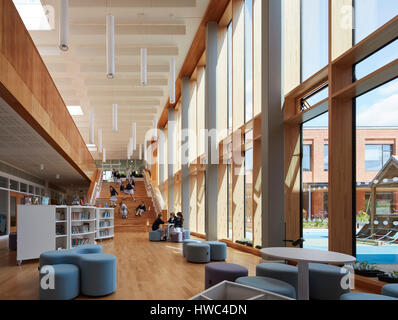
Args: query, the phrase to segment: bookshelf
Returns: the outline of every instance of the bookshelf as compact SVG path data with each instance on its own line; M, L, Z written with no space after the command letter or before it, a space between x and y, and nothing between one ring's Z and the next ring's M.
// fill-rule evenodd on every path
M114 236L114 208L96 208L96 231L95 240L99 240L101 241L107 239L113 238Z
M68 218L69 216L68 214L69 210L67 206L56 206L55 209L55 249L69 249L69 237L68 232L70 223Z
M70 249L81 245L90 244L95 244L96 222L96 207L74 206L69 207L69 212L70 226L69 230L70 240Z

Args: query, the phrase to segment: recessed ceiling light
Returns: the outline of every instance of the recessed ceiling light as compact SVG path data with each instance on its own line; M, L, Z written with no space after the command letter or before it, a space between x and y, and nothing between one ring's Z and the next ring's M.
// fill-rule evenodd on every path
M69 112L72 116L77 116L84 115L84 114L80 106L67 106L67 108Z
M94 144L86 144L87 147L90 152L97 152L97 150L98 150L96 145Z
M42 5L40 0L13 0L14 3L25 25L28 30L52 30L52 29L46 16L45 11Z

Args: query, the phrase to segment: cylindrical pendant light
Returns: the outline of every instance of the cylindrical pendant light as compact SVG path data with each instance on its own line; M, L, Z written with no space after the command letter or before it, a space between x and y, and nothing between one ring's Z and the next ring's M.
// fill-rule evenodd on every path
M102 129L98 129L98 152L101 153L102 153L102 146L103 148L102 143L103 145L102 137L103 133Z
M141 48L141 85L146 86L147 84L147 48Z
M139 147L139 160L142 160L142 144L140 144Z
M170 61L170 75L169 79L170 83L170 104L175 104L175 89L176 73L176 69L175 71L176 66L176 62L174 56Z
M132 148L134 151L137 150L137 146L136 131L136 123L135 121L132 125L132 135L133 141Z
M154 139L157 140L158 137L157 132L158 134L157 129L157 125L158 121L156 116L153 120L153 128L155 131Z
M112 107L112 111L113 127L113 131L116 132L118 131L118 106L117 104L113 104Z
M134 139L131 137L129 140L130 157L130 158L132 157L134 152L133 143Z
M144 160L146 163L147 159L147 149L146 142L143 147L144 148L143 152L144 150Z
M108 14L106 18L106 39L107 61L107 75L108 79L113 79L115 76L115 25L114 16L110 14Z
M106 148L103 148L103 163L107 162L106 161Z
M59 28L59 48L63 51L68 51L69 47L69 35L68 14L68 0L60 0L60 4L59 19L60 23Z
M92 108L89 112L89 124L90 140L90 144L95 144L94 124L94 111Z

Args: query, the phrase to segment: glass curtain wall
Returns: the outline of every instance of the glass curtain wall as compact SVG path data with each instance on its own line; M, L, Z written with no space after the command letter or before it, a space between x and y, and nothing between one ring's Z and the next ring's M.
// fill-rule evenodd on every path
M302 171L301 176L302 183L301 192L303 237L305 241L302 247L317 249L328 250L328 168L328 112L307 122L302 125Z

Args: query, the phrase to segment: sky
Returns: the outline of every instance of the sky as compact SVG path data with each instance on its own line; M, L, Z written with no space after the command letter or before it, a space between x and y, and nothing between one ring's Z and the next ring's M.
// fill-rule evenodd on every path
M327 4L328 0L303 0L302 12L303 12L302 26L303 38L303 59L302 63L303 67L302 76L304 80L322 68L327 64L328 50L328 36L327 27L328 23ZM357 126L394 126L398 127L398 80L394 80L356 99L357 111ZM378 28L398 14L398 0L355 0L354 14L355 16L355 43L359 42ZM357 65L355 75L358 80L386 64L398 58L398 39L392 43L364 61ZM328 125L328 115L327 113L304 124L304 127L324 127Z

